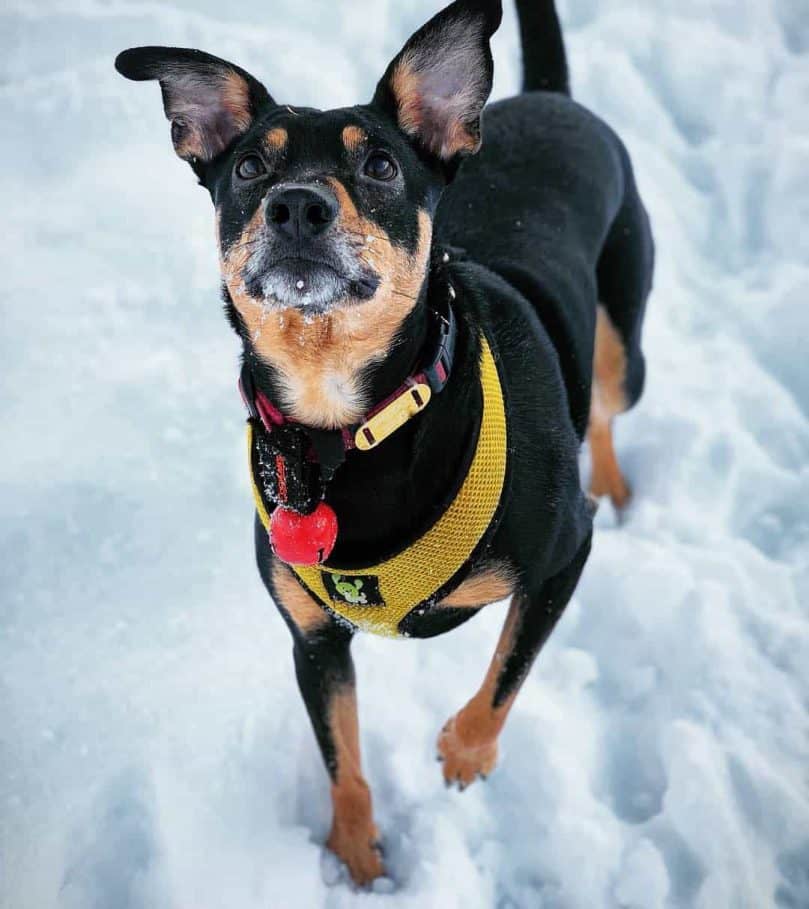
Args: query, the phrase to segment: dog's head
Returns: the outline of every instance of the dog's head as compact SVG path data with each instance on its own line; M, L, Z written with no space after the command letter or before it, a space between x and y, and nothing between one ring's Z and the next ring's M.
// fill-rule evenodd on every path
M306 321L341 318L354 324L377 325L380 357L415 304L428 267L433 212L446 182L462 158L480 147L480 115L491 88L492 66L489 39L500 23L500 0L457 0L415 33L385 71L370 104L325 112L276 103L262 84L240 67L196 50L151 47L126 50L117 58L116 67L128 79L159 80L175 152L189 163L214 200L223 281L246 338L255 335L269 316L279 313Z

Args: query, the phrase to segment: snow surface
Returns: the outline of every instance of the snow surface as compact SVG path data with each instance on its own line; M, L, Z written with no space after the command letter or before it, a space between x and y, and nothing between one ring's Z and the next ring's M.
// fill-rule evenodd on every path
M356 644L364 749L392 879L357 895L321 847L329 821L327 782L294 682L288 634L254 572L241 405L235 390L237 347L219 308L211 203L172 153L156 87L127 84L111 68L116 51L142 42L198 46L231 58L265 78L278 99L326 107L366 99L389 57L435 6L427 0L277 0L138 2L134 0L6 1L0 12L0 195L3 217L0 454L2 636L0 640L0 904L6 909L246 909L373 906L489 908L809 907L809 620L809 356L809 9L806 0L573 0L561 3L577 96L617 127L631 149L659 244L659 267L647 323L648 387L639 408L618 423L619 448L637 497L624 524L603 507L594 550L579 591L529 679L502 738L502 765L490 780L461 794L444 789L434 757L434 736L482 679L504 610L497 606L451 635L418 644L360 637ZM518 55L513 10L496 41L497 97L517 87Z

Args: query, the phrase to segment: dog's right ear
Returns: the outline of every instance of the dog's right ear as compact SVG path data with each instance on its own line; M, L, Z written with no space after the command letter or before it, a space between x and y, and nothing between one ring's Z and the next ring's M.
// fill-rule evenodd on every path
M402 130L430 154L447 164L478 151L481 144L481 112L492 88L493 66L489 40L499 26L502 15L502 0L455 0L413 35L394 59L379 83L372 103L392 116Z
M162 92L165 113L171 124L171 137L176 153L198 171L201 163L207 163L225 150L236 139L248 130L259 110L274 103L264 86L245 71L228 62L197 50L161 47L140 47L124 51L116 57L115 68L125 77L136 81L159 80Z

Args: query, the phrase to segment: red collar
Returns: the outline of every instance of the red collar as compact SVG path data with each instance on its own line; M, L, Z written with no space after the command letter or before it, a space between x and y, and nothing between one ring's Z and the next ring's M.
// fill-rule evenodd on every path
M271 434L275 428L287 425L299 426L312 437L313 445L321 462L331 460L323 457L327 448L334 450L339 438L343 453L355 448L366 451L374 448L426 407L433 395L441 392L447 383L453 366L457 327L450 300L455 298L454 288L450 285L444 314L433 310L434 324L428 335L428 351L426 362L419 371L411 375L390 395L372 407L358 424L330 431L318 430L286 417L255 384L247 363L243 365L238 387L251 418L260 420L267 432ZM330 437L326 446L324 437Z
M338 522L334 510L324 501L328 485L352 448L370 451L427 406L433 393L440 393L448 383L453 363L457 329L451 303L456 294L449 284L444 314L434 311L426 345L429 353L421 370L409 376L393 393L370 410L358 425L334 430L320 430L288 419L256 386L247 364L243 364L239 386L250 417L250 454L251 470L262 502L271 503L270 539L273 550L282 561L299 564L320 564L328 558L337 540Z

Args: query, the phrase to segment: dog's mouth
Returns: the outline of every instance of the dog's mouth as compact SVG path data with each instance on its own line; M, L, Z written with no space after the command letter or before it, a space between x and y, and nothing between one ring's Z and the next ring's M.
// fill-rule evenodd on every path
M246 277L245 286L249 294L268 308L295 308L312 315L318 315L342 305L354 305L370 298L374 295L380 283L379 277L368 268L352 269L354 274L348 273L335 263L323 259L298 256L288 256L268 262L259 272Z

